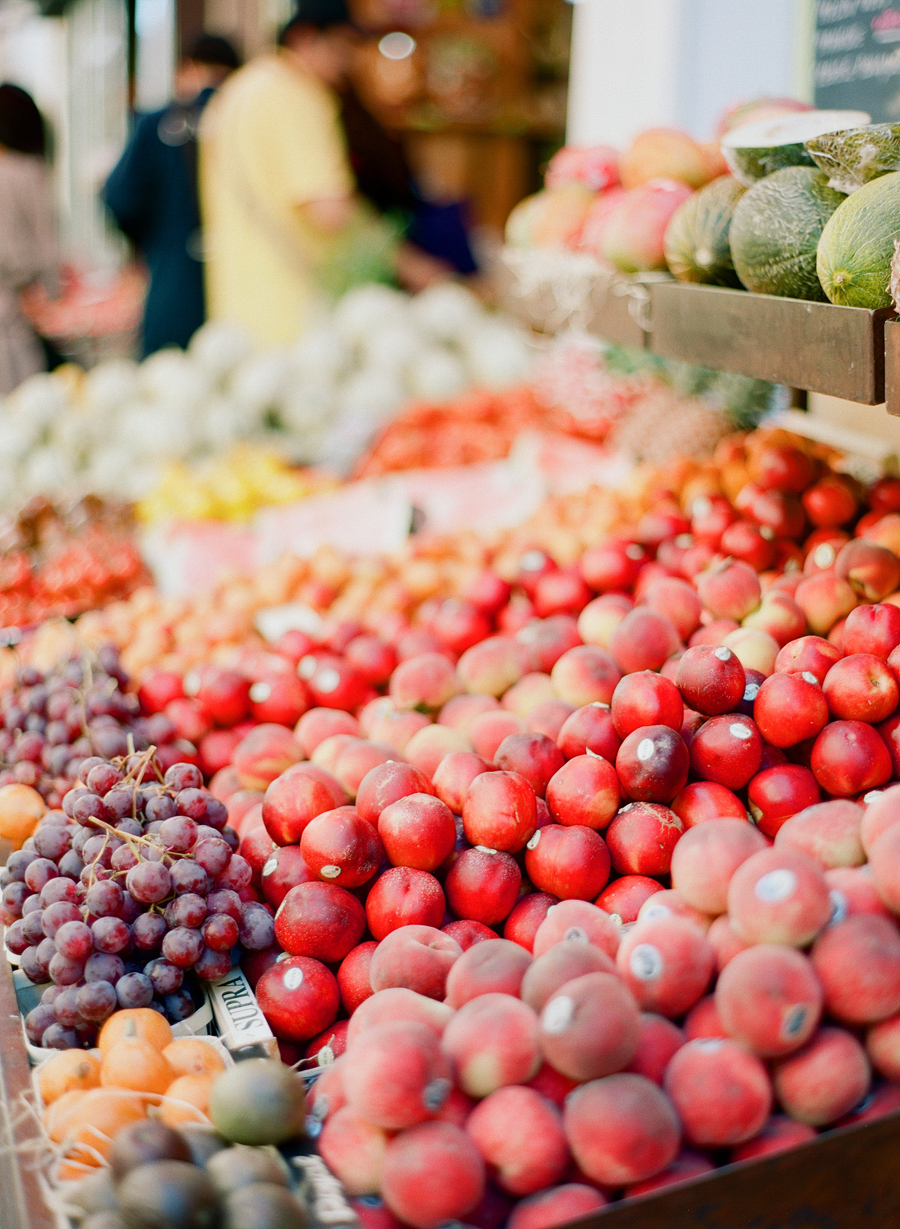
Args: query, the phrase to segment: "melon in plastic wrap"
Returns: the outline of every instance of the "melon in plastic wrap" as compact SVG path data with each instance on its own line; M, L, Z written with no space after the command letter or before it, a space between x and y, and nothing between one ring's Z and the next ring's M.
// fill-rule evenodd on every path
M506 227L506 239L511 246L529 248L539 247L572 248L577 246L588 213L596 198L596 193L581 183L569 183L537 193L519 203L510 214Z
M458 356L439 346L426 346L417 353L407 369L406 380L410 392L414 397L435 401L446 400L458 395L468 387L469 380L464 364Z
M497 389L510 386L526 378L530 369L532 353L524 336L519 330L498 319L487 318L477 330L473 330L465 341L463 355L475 386Z
M236 325L223 321L207 321L194 334L189 344L187 353L215 380L227 375L237 364L250 355L253 345L248 335Z
M482 317L484 309L475 295L457 282L437 282L413 297L410 308L413 319L428 336L442 342L452 342L457 340Z
M734 267L741 282L747 289L758 293L820 301L826 297L816 271L817 247L827 222L846 198L828 186L826 175L814 167L793 166L777 171L748 189L735 208L730 231L730 243Z
M826 134L806 141L805 146L816 164L828 175L830 186L843 193L850 194L869 182L883 175L900 170L900 124L883 123Z
M84 375L83 398L93 411L101 414L114 412L136 395L138 383L139 368L137 363L126 359L111 359L98 365Z
M668 224L675 210L693 194L686 184L670 179L657 179L627 193L617 206L608 222L603 241L603 256L622 272L630 273L665 269L664 238Z
M712 177L708 156L698 142L681 130L670 128L653 128L640 133L620 161L620 175L623 186L629 189L637 188L654 180L661 179L675 180L694 188L703 187Z
M834 304L873 309L891 307L891 283L895 246L900 237L900 171L880 176L845 198L824 229L818 247L818 275L828 299Z
M736 206L746 189L732 177L727 174L716 179L684 202L674 213L665 234L665 257L671 273L680 281L730 286L738 286L740 282L735 271L729 242L731 222Z
M340 335L353 343L361 342L369 331L390 321L405 322L408 317L408 296L401 291L381 284L366 284L355 287L342 297L335 307L332 319Z
M619 152L606 145L588 146L566 146L557 151L550 160L545 176L545 186L551 189L570 182L583 184L596 192L605 190L619 183Z
M768 175L790 166L814 166L813 158L805 146L805 142L819 136L868 124L870 116L862 111L836 111L815 110L763 120L734 127L722 137L721 148L732 174L745 186L749 186Z
M742 125L759 122L790 114L815 110L813 105L796 99L764 96L747 102L742 102L730 107L723 113L717 126L717 135L720 139L725 133Z

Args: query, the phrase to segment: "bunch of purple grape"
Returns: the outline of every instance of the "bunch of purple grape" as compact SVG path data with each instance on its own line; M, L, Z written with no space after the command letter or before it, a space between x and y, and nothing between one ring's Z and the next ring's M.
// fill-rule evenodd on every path
M73 659L45 675L30 665L19 668L15 685L0 696L0 785L16 782L36 788L50 807L59 808L65 795L79 775L84 758L96 755L108 760L156 745L163 768L179 760L196 759L194 745L178 740L175 726L162 714L142 717L137 697L124 690L128 680L113 645L101 646L94 660Z
M239 838L227 824L227 807L202 788L200 769L189 763L173 764L163 776L151 751L109 761L93 756L80 762L80 785L65 793L61 809L48 812L20 851L12 854L0 875L3 908L12 920L5 937L8 949L20 958L21 969L34 984L51 983L26 1019L26 1032L32 1043L55 1048L93 1045L98 1027L118 1008L154 1007L174 1022L188 1017L196 1007L190 979L213 981L229 974L235 949L262 950L274 944L274 918L251 889L251 866L236 851Z

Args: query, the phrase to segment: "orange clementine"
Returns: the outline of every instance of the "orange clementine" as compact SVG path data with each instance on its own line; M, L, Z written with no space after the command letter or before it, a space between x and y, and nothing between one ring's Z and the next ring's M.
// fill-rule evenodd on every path
M160 1051L148 1041L136 1036L126 1036L105 1050L100 1069L100 1084L105 1087L117 1087L146 1093L163 1093L174 1079L174 1072Z
M36 1073L36 1080L39 1091L45 1105L49 1105L66 1093L73 1090L84 1090L100 1086L100 1061L89 1053L79 1049L70 1049L57 1052L40 1064Z
M145 1117L145 1099L138 1095L130 1096L117 1089L101 1088L80 1092L64 1094L48 1111L50 1118L48 1133L54 1142L65 1144L65 1155L70 1161L98 1165L97 1155L108 1160L114 1136L122 1127ZM63 1103L70 1097L76 1097L64 1107Z
M188 1104L177 1104L167 1101L161 1103L157 1112L158 1118L167 1125L174 1128L189 1122L206 1122L209 1116L209 1096L211 1088L217 1077L215 1074L183 1075L172 1082L165 1092L165 1096Z
M11 842L16 850L20 849L27 838L31 836L47 808L40 794L29 786L17 783L11 783L0 787L0 838L5 838Z
M131 1033L130 1025L133 1025L134 1036L149 1043L160 1052L173 1041L173 1035L171 1026L160 1013L150 1008L136 1008L117 1011L103 1024L98 1039L98 1046L102 1055L106 1054L111 1047Z
M85 1094L86 1090L74 1089L64 1093L45 1109L43 1115L43 1123L49 1137L53 1142L60 1143L65 1136L74 1117L77 1106Z
M176 1039L161 1052L168 1061L176 1076L218 1074L225 1070L225 1063L218 1051L214 1046L196 1037L184 1037Z

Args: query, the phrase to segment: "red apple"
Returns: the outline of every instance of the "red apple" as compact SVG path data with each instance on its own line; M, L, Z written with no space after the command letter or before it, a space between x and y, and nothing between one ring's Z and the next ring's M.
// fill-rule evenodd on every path
M607 840L614 868L622 875L658 876L669 873L672 853L685 828L680 818L665 805L643 802L634 802L623 808L612 822L607 832Z
M828 474L803 492L801 499L807 515L812 523L817 526L836 526L844 524L853 518L857 509L857 501L846 478L838 474Z
M775 664L776 672L793 674L812 673L821 685L828 672L836 661L841 659L842 651L820 636L804 636L785 645L779 653Z
M699 781L687 785L670 804L673 811L682 821L686 830L705 822L727 817L746 818L746 808L736 794L722 785L709 781Z
M820 791L813 773L807 768L797 764L782 764L763 770L751 779L748 786L748 796L750 812L757 826L767 837L774 838L785 821L793 815L820 801Z
M698 645L687 649L679 661L675 677L675 684L687 705L694 710L708 716L735 711L743 696L746 680L744 667L732 650L723 645Z
M762 683L753 706L753 714L760 733L766 741L776 747L790 747L807 739L816 737L828 722L828 701L815 675L809 672L797 673L774 673Z
M681 734L664 725L651 725L636 730L623 741L616 758L616 770L624 795L636 801L657 802L669 802L683 789L687 781L690 762L690 754Z
M858 721L840 720L828 724L816 740L811 755L810 766L820 787L827 793L839 797L854 795L876 788L889 780L892 772L891 757L883 740L870 725Z
M743 788L759 769L762 755L762 741L759 730L751 719L741 714L731 714L712 718L704 724L692 739L690 747L690 765L701 779L714 781L733 790Z
M617 685L612 697L610 709L617 736L622 739L640 727L654 725L665 725L674 730L680 730L683 718L684 705L678 690L670 680L650 671L643 671L624 676Z
M541 734L526 733L509 735L500 744L494 756L494 762L499 769L516 773L528 782L537 796L544 797L550 778L565 764L565 758L554 742Z
M609 706L596 702L577 709L562 725L557 743L567 759L590 752L601 756L610 762L614 761L621 741L615 731Z
M852 653L835 663L825 678L822 688L832 716L841 719L863 721L874 724L886 719L896 708L898 700L898 684L892 672L881 658L869 653Z

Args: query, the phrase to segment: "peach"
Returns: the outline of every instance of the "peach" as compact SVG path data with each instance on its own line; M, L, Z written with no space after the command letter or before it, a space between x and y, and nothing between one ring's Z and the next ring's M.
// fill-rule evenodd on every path
M522 879L521 872L514 858L508 853L481 847L465 849L452 865L445 879L445 889L450 910L457 916L480 922L488 926L495 925L509 916L519 896Z
M642 1012L639 1019L639 1033L637 1047L634 1056L626 1070L632 1073L642 1075L661 1087L665 1072L674 1053L684 1045L687 1039L682 1029L663 1016L654 1013Z
M712 565L694 579L697 590L704 607L716 618L741 620L760 605L761 590L756 571L744 562L728 558Z
M552 904L535 935L533 947L534 955L538 958L559 942L575 942L594 945L611 957L615 957L620 941L620 929L603 910L585 901L569 899Z
M394 930L381 941L373 956L370 967L370 981L374 991L395 987L411 989L430 998L444 998L447 975L454 962L463 953L460 945L450 936L433 927L425 925L405 925Z
M765 836L774 838L785 821L795 814L818 803L821 795L814 776L810 770L799 764L783 764L762 770L751 779L748 786L748 797L750 812L756 825Z
M639 921L623 938L616 957L619 974L634 996L642 1010L655 1012L670 1017L682 1016L707 990L713 975L715 958L702 930L686 919L670 916Z
M582 575L589 586L599 592L607 590L626 590L632 587L647 556L645 549L637 543L613 540L592 545L585 551L581 561Z
M391 675L388 692L397 709L438 710L458 692L458 686L456 672L452 663L441 653L426 653L401 661Z
M810 758L810 767L820 787L827 793L840 797L861 793L885 784L891 778L893 766L890 753L878 733L868 724L857 721L838 720L830 723L817 737Z
M516 641L526 649L529 667L532 672L549 673L556 662L566 651L582 643L575 618L569 613L556 613L547 618L532 618L514 634ZM589 594L583 594L585 601Z
M859 914L845 918L828 927L818 938L812 950L812 963L824 991L826 1010L838 1021L852 1025L872 1024L900 1012L900 935L894 922L879 916Z
M266 723L257 726L241 740L233 752L232 763L242 788L265 790L286 768L304 758L302 749L289 728L271 723Z
M734 1149L731 1154L731 1161L736 1162L749 1160L786 1151L816 1138L816 1133L812 1127L783 1115L773 1115L767 1121L760 1133Z
M776 1064L773 1073L775 1091L782 1106L791 1117L812 1126L825 1126L834 1122L852 1109L863 1099L869 1089L871 1072L865 1050L851 1033L837 1027L823 1027L806 1046Z
M611 654L602 648L590 645L579 645L565 652L552 667L551 678L558 698L579 707L595 702L609 703L622 673Z
M639 1012L634 999L621 980L612 973L597 972L583 975L563 984L546 1001L540 1015L540 1043L543 1056L559 1073L580 1081L595 1079L623 1069L632 1059L636 1051L639 1034Z
M389 760L372 768L361 781L356 795L356 807L360 816L376 827L379 817L386 807L410 795L433 795L435 791L428 777L412 765L393 760Z
M419 1125L395 1137L388 1146L382 1168L382 1195L388 1207L401 1221L418 1229L432 1229L449 1220L463 1220L481 1200L485 1187L485 1169L483 1160L474 1143L463 1129L449 1122L432 1122Z
M583 941L564 940L555 944L538 957L526 969L520 984L521 999L539 1013L549 999L561 986L568 982L591 973L601 972L614 973L616 967L612 959L601 949Z
M518 996L525 976L532 962L528 953L520 945L505 939L494 938L474 944L456 961L448 975L446 989L446 1002L455 1009L482 994L495 992Z
M644 902L638 911L637 920L641 921L675 916L691 921L705 933L711 924L711 916L689 905L680 892L673 889L663 889Z
M773 672L775 660L780 649L778 642L767 632L758 628L742 627L729 633L723 638L721 647L726 647L734 653L746 670L754 669L767 676Z
M353 889L369 881L377 871L384 853L380 838L372 825L360 817L355 807L347 806L324 812L313 819L306 825L300 838L300 851L306 865L317 877Z
M632 601L623 594L608 594L597 598L587 604L578 616L577 629L582 641L586 644L608 649L613 632L633 607Z
M587 1216L591 1213L607 1205L607 1198L593 1187L578 1183L567 1183L540 1192L519 1202L512 1211L508 1221L508 1229L550 1229Z
M818 1025L822 1012L823 994L812 963L798 951L783 946L762 944L737 953L720 974L715 993L715 1003L728 1035L762 1057L777 1057L797 1049L808 1041Z
M776 672L794 674L811 673L821 685L830 669L842 656L841 650L822 637L813 635L801 637L786 644L780 652L776 661Z
M406 1020L396 1020L375 1025L354 1037L345 1054L344 1077L349 1109L364 1121L385 1130L394 1131L413 1126L433 1116L441 1108L452 1087L451 1070L434 1031L425 1024Z
M646 602L649 608L666 617L675 627L680 637L685 641L699 624L702 607L700 599L695 588L686 581L677 577L666 577L653 582L646 591Z
M752 1138L759 1132L769 1115L772 1105L772 1089L767 1071L761 1060L729 1039L707 1038L687 1042L673 1057L666 1072L664 1087L675 1106L689 1142L702 1147L718 1147L738 1144Z
M672 853L684 830L684 826L680 818L666 806L647 802L633 802L621 809L607 830L607 840L613 865L619 873L651 876L667 874L670 868Z
M480 715L471 725L471 745L477 755L492 762L497 749L506 737L512 734L527 732L524 720L501 709Z
M307 1096L307 1108L313 1120L321 1123L344 1107L347 1102L343 1079L343 1056L325 1067L317 1078L310 1086Z
M388 697L380 697L391 705L376 713L367 724L366 737L380 745L389 747L398 756L404 755L407 747L412 738L422 730L431 726L431 718L425 714L414 710L395 710Z
M412 1022L427 1026L439 1039L453 1014L452 1009L444 1003L404 987L392 987L372 993L355 1009L348 1023L347 1046L352 1046L355 1040L377 1026L398 1021Z
M498 700L494 696L479 694L462 694L452 697L440 710L437 719L440 724L459 730L467 736L471 736L471 727L476 718L487 712L498 711L500 707Z
M531 953L537 931L545 919L550 908L559 903L559 898L551 894L539 892L533 892L520 898L507 917L504 927L504 937L518 944Z
M609 651L622 674L627 674L645 670L658 670L668 658L682 647L681 639L674 625L668 618L646 607L635 607L615 628L610 639ZM612 692L607 696L598 695L590 698L608 701Z
M855 868L837 868L826 871L825 876L830 892L833 907L832 922L842 921L844 918L861 914L878 916L889 919L891 915L879 896L872 878L869 865Z
M376 941L371 940L359 944L349 952L342 962L336 975L341 995L342 1005L351 1016L361 1004L373 995L369 974L372 956L378 945Z
M717 973L721 973L722 969L741 951L745 950L748 946L734 929L727 915L722 915L713 921L707 933L707 938L715 953Z
M615 880L607 886L597 899L596 905L609 914L617 924L627 924L635 921L642 906L653 895L663 890L661 885L657 880L641 875L625 875Z
M865 811L860 828L860 837L864 850L869 853L873 844L883 832L896 823L900 823L900 785L894 785L883 791L876 792L864 798Z
M536 1074L540 1064L538 1017L526 1004L506 994L491 992L471 1000L459 1008L445 1029L442 1042L443 1049L453 1065L458 1086L470 1096L481 1098L507 1085L523 1083Z
M703 724L693 737L690 744L690 764L697 776L723 785L732 790L742 789L760 768L763 747L759 730L752 719L742 714L730 714L712 718Z
M578 709L567 718L562 727L557 742L567 759L590 752L601 756L610 762L614 762L621 741L615 733L609 706L596 702Z
M451 936L458 942L464 953L477 944L497 938L496 931L480 922L468 919L458 919L441 927L442 932Z
M470 601L453 598L448 598L441 602L434 618L430 622L430 629L435 636L455 654L461 653L473 645L481 641L490 634L491 627L490 622L485 613Z
M327 771L330 775L334 775L335 766L340 755L349 747L366 744L366 740L350 734L335 734L325 738L317 745L311 756L311 763Z
M523 676L527 668L527 650L511 638L497 635L486 639L466 650L461 656L457 664L457 674L460 685L465 692L500 697Z
M688 784L671 803L671 810L681 819L686 830L692 828L701 823L727 817L744 819L747 814L746 808L734 792L717 783L704 781Z
M576 1086L577 1082L561 1074L548 1064L543 1061L536 1075L527 1082L526 1086L533 1089L549 1100L561 1110L569 1093Z
M282 774L268 785L262 803L262 819L270 836L279 846L296 845L308 823L317 816L335 808L334 794L320 781L304 772L288 772Z
M543 702L532 709L526 720L529 731L543 734L558 744L559 735L568 717L578 710L575 706L560 699L551 699Z
M900 826L895 824L889 827L876 838L869 849L869 866L874 884L880 898L890 911L895 914L900 913Z
M746 821L736 818L724 818L713 822L705 823L686 831L673 850L671 865L672 884L688 904L706 914L718 915L726 911L728 885L735 870L752 855L768 846L765 837Z
M618 778L613 765L594 753L573 757L563 764L550 779L546 788L546 800L552 816L559 823L565 825L579 825L601 830L607 826L618 810L620 799Z
M867 1055L875 1070L885 1078L895 1083L900 1082L900 1013L887 1019L883 1019L868 1029L865 1042Z
M763 595L761 605L742 620L742 627L763 631L769 634L781 648L795 638L802 636L806 629L806 615L792 597L786 593L775 590L770 590Z
M798 585L794 596L797 604L803 612L812 631L818 635L825 635L840 620L849 614L857 605L857 595L847 580L830 570L823 570L807 576Z
M835 799L809 807L789 818L780 826L775 837L775 846L798 850L805 853L826 870L838 867L855 867L865 862L865 856L860 837L860 827L864 812L863 808L848 799Z
M466 1129L502 1189L514 1195L529 1195L554 1184L565 1174L569 1161L569 1153L560 1113L551 1103L531 1088L507 1085L494 1091L476 1106L467 1120Z
M333 1174L338 1178L349 1196L378 1194L381 1184L381 1172L389 1138L384 1131L358 1117L347 1105L328 1118L317 1141L318 1151Z
M843 649L846 654L872 654L886 661L892 652L900 643L900 609L895 605L883 603L859 606L849 614L844 628Z
M508 735L495 751L494 762L500 770L516 773L527 781L537 796L544 797L549 780L566 763L565 758L554 742L542 734L528 733Z
M869 1092L859 1104L839 1121L840 1126L851 1125L858 1122L871 1122L895 1113L900 1109L900 1086L891 1083L882 1085Z
M439 926L443 922L445 910L444 894L440 884L430 873L412 868L394 867L382 873L371 887L366 902L366 917L369 929L375 938L380 940L400 927L411 925Z
M668 1097L651 1081L638 1074L622 1073L595 1080L573 1091L565 1105L564 1126L569 1145L580 1168L589 1179L606 1187L615 1188L651 1177L671 1164L678 1152L681 1130L677 1115Z
M610 868L610 852L602 837L592 829L581 825L566 826L557 824L551 824L534 832L526 847L525 866L529 878L538 890L558 896L562 900L590 900L596 897L608 881Z
M874 724L887 719L898 705L898 683L885 661L867 652L847 655L833 666L826 676L823 686L823 691L833 718L864 721Z
M465 797L469 787L477 776L492 770L492 765L486 760L472 751L458 751L448 753L440 762L433 775L431 784L439 799L457 814L461 814Z
M724 645L701 644L687 649L678 662L674 682L685 703L694 710L708 716L734 711L742 699L745 686L745 671L742 662L730 648Z
M556 693L549 674L541 672L531 672L526 674L503 695L501 702L502 708L526 720L537 706L545 702L556 699Z
M288 891L275 913L275 936L281 947L293 956L309 957L329 963L341 961L359 942L365 929L366 915L360 902L352 893L335 884L312 881L298 884Z
M708 1156L689 1149L682 1149L671 1164L665 1169L652 1177L641 1182L630 1184L625 1190L624 1194L626 1199L660 1190L675 1185L687 1182L695 1178L714 1171L715 1166Z
M404 757L414 766L431 778L442 760L446 755L456 752L472 752L472 744L461 732L435 724L422 728L411 737L404 750Z
M720 646L725 636L738 628L740 624L734 619L714 619L711 623L703 624L693 633L688 642L688 647L695 647L705 645Z
M728 888L728 912L731 924L740 938L749 943L778 943L798 947L807 946L830 920L832 904L823 872L811 858L796 850L771 848L755 853L735 871Z
M686 1015L683 1022L683 1029L686 1040L726 1038L728 1034L716 1005L714 994L709 994L699 1000Z
M864 538L855 538L846 544L839 553L835 563L835 574L849 582L856 594L867 602L879 602L900 587L900 560L894 552L886 547Z

